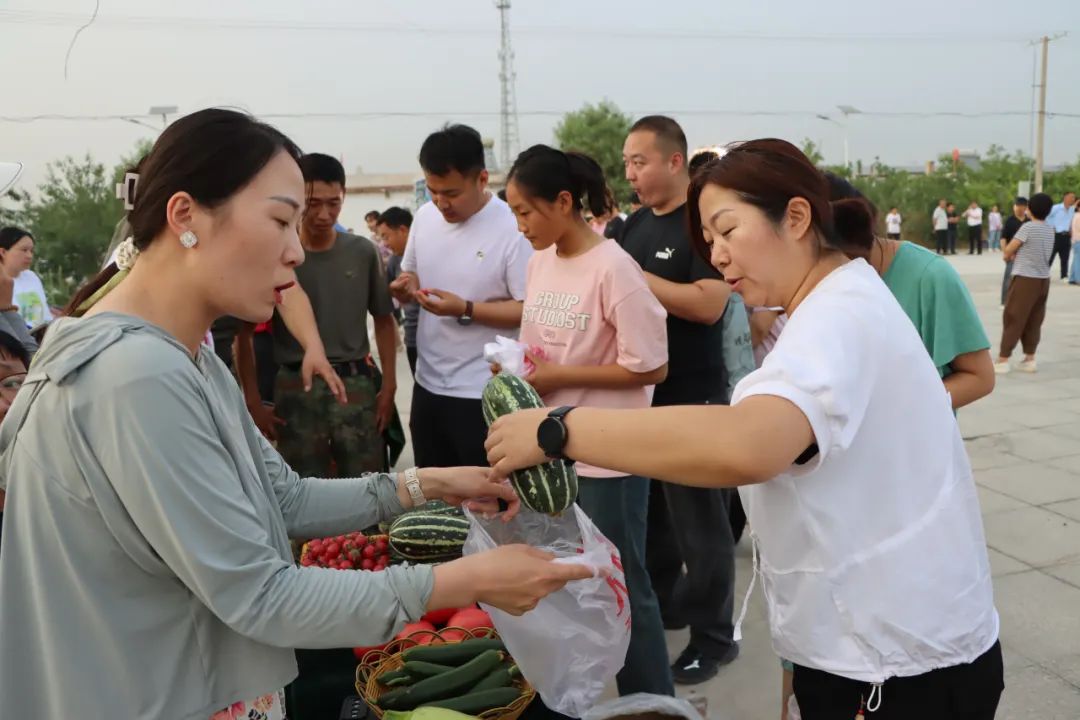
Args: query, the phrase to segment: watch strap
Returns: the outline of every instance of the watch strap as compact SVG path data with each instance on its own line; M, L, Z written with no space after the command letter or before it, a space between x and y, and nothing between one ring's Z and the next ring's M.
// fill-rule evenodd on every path
M425 504L427 500L423 493L418 475L418 469L414 467L404 471L405 485L415 508Z

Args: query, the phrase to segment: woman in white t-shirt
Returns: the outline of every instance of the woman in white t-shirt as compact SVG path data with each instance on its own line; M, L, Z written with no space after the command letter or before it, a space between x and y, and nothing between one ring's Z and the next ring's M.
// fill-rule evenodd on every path
M530 410L503 417L492 426L487 445L497 476L562 453L582 462L698 487L739 486L752 530L756 565L767 600L774 650L794 662L794 691L804 720L856 717L993 719L1004 682L998 628L980 511L970 465L944 386L916 330L877 273L863 260L849 261L840 250L838 230L850 229L855 217L866 214L863 199L830 202L827 180L796 147L783 140L758 140L738 145L692 180L687 206L694 239L749 306L784 307L789 320L762 366L739 383L730 406L695 406L624 410L580 408L558 418Z
M14 280L13 302L29 328L53 320L42 282L36 274L29 269L33 261L34 239L30 233L17 227L5 227L0 232L0 269Z
M892 239L899 240L901 236L902 217L897 208L893 207L885 217L887 238Z

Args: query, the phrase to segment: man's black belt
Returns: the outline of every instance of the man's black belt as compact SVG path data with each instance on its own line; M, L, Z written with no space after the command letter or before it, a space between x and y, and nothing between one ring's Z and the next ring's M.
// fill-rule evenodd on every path
M359 360L357 361L351 361L331 363L331 366L338 375L343 378L359 376L369 377L373 376L372 369L365 360ZM282 366L292 372L300 372L303 363L287 363Z

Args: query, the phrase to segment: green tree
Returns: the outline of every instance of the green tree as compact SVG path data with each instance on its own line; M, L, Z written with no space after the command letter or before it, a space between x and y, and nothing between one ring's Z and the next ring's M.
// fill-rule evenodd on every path
M68 157L48 165L46 180L39 185L37 193L23 204L20 214L35 237L35 270L42 278L51 302L62 305L80 283L98 270L115 225L124 210L115 196L115 185L103 165L88 155L81 159Z
M555 139L560 148L566 151L576 151L589 155L599 163L616 198L621 203L625 203L630 191L629 183L625 179L622 151L623 145L633 120L608 99L596 104L587 104L581 109L566 114L555 128Z

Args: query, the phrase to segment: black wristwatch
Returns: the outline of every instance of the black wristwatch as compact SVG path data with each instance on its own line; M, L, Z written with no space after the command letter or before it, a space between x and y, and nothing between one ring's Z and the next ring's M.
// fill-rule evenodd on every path
M565 454L564 450L568 441L568 429L565 423L565 417L575 408L571 406L564 406L551 411L538 427L537 436L538 445L549 458L572 462Z
M457 323L463 326L471 325L473 321L473 317L474 305L472 301L466 301L466 308L464 314L457 318Z

